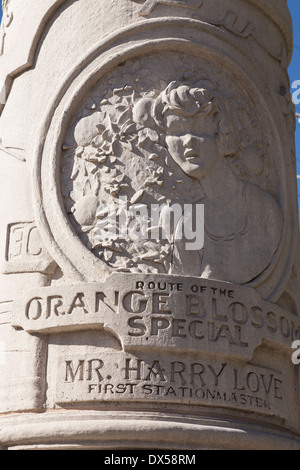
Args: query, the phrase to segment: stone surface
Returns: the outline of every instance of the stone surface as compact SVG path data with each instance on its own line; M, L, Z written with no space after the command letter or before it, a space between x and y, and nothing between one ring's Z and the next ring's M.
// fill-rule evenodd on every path
M299 242L294 133L295 122L287 71L292 52L292 22L285 2L270 0L117 0L110 2L95 0L46 0L34 6L32 0L5 0L0 45L1 114L0 119L0 169L5 177L1 186L0 361L0 444L3 449L163 448L182 449L300 449L300 367L296 350L300 339Z

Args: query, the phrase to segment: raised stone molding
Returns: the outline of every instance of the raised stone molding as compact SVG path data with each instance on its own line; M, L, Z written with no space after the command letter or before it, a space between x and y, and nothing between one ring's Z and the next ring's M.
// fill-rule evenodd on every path
M72 426L65 420L65 412L59 411L53 414L29 414L26 424L21 416L8 416L3 420L0 437L2 443L6 443L4 450L65 450L122 449L162 449L199 450L199 434L201 434L201 440L205 449L219 450L221 441L224 449L233 450L232 435L235 434L235 450L298 450L299 446L292 435L275 429L267 431L254 424L250 425L243 423L233 423L225 419L190 418L186 424L181 423L186 419L185 415L177 415L177 420L167 412L163 413L152 412L139 414L130 412L124 412L70 411L69 416Z
M0 94L1 98L0 107L0 111L5 103L11 87L13 79L16 75L25 71L33 65L35 53L42 35L43 29L59 8L68 1L66 0L46 0L31 7L32 0L14 0L3 4L4 14L2 25L0 56ZM275 54L281 61L287 55L289 61L291 56L293 47L290 33L291 29L291 20L288 13L287 7L279 1L270 3L270 0L246 0L251 4L260 9L272 19L283 33L285 40L286 52L282 49ZM168 7L176 7L192 9L199 9L202 5L203 1L199 0L164 0L160 1L154 0L146 0L141 9L136 11L140 15L148 17L159 4ZM232 25L236 17L234 12L229 10L223 19L212 19L200 16L199 19L221 26ZM17 20L9 32L10 36L7 41L9 44L5 45L7 32L7 28L11 25L13 18L13 9L20 11L21 7L25 13L26 10L26 17L17 16ZM253 24L249 22L242 34L247 36L252 30ZM140 0L124 0L124 2L140 2ZM269 48L268 42L264 42L263 47ZM9 60L5 57L1 58L5 53L6 48L6 57L9 53ZM21 49L18 44L24 44ZM274 50L270 52L274 55Z

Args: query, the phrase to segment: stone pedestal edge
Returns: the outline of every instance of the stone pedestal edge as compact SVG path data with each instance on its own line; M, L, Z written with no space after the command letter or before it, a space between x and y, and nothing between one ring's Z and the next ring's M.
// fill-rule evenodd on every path
M172 415L161 413L111 412L79 410L75 411L60 410L39 414L26 414L26 422L23 414L15 414L3 417L1 421L0 440L1 450L86 450L90 449L107 450L117 449L121 450L132 449L171 449L200 450L300 450L300 436L280 430L232 420L196 417L192 415Z

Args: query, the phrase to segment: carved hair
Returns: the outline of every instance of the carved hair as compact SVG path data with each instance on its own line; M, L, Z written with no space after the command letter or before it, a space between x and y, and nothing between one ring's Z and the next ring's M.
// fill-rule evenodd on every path
M153 116L155 121L158 126L163 128L165 127L164 120L165 115L170 112L187 117L191 117L201 113L201 114L210 115L216 112L215 104L213 101L213 96L210 90L203 88L198 88L192 87L186 84L182 84L177 82L171 82L168 86L157 98L154 103L153 110Z
M157 98L144 98L139 101L135 107L133 115L135 121L149 127L153 127L154 123L161 130L166 131L166 127L165 118L168 113L176 114L185 117L192 117L200 114L215 117L218 128L218 137L223 156L234 155L240 147L241 141L233 109L231 109L228 97L218 91L212 83L207 81L199 82L197 86L184 82L173 81L159 94Z

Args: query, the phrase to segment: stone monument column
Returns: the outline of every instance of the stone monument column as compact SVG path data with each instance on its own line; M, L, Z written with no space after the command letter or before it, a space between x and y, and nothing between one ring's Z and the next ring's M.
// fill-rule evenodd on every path
M0 48L0 169L1 173L0 204L0 447L5 449L300 449L300 367L297 354L300 339L299 240L294 135L295 120L287 71L292 52L292 22L285 0L256 0L3 0Z

